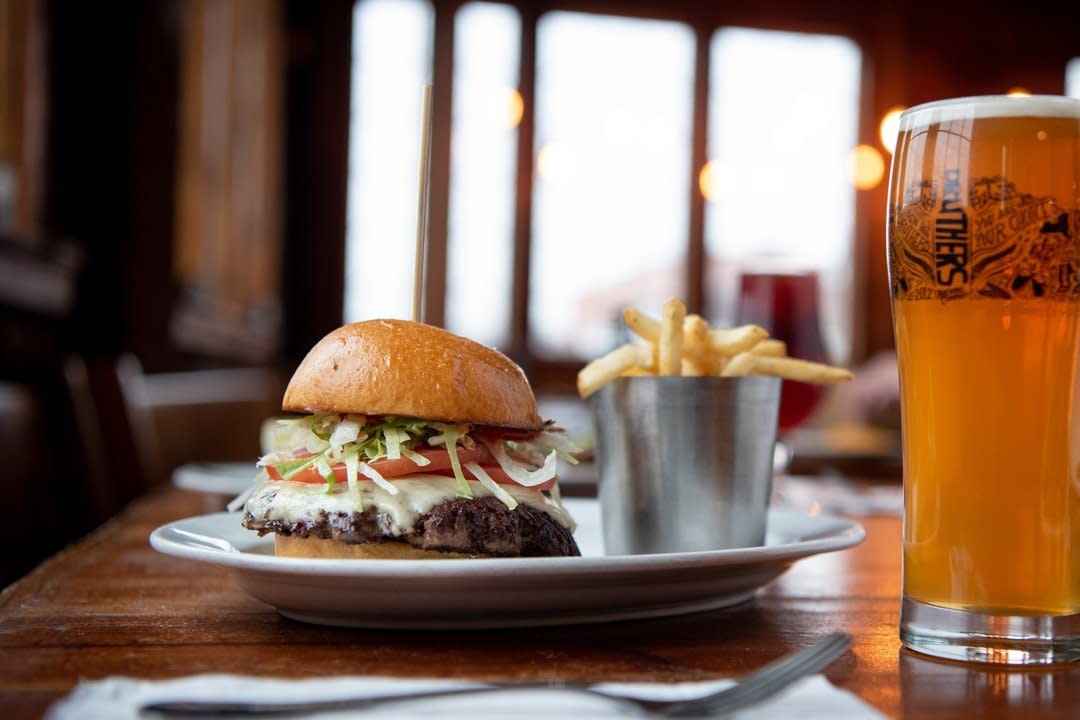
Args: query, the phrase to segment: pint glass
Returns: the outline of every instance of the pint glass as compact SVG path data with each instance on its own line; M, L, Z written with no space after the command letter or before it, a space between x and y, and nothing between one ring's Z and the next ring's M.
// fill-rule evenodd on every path
M888 256L893 315L901 384L905 508L901 639L910 649L951 659L1026 664L1058 662L1080 658L1080 206L1080 100L1051 97L985 97L942 101L914 107L903 114L891 171L888 216Z

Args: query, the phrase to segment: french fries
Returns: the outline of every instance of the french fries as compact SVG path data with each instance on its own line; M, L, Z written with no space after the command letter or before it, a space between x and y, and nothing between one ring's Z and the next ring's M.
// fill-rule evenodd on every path
M638 368L647 368L653 364L653 347L647 344L627 344L590 363L579 372L577 382L579 394L583 397L587 397L600 388L626 372Z
M683 325L686 313L685 305L677 299L670 299L664 305L662 311L662 317L657 356L658 360L658 374L665 376L679 375L681 371L681 361L683 353Z
M774 339L765 339L747 351L755 355L773 357L787 357L786 344L782 341Z
M745 325L733 328L711 328L700 315L686 313L686 306L676 298L664 303L660 321L632 307L624 308L623 315L627 327L645 342L627 344L588 364L578 373L578 392L584 399L619 376L714 376L733 377L761 375L817 384L829 384L853 379L852 373L846 369L787 357L786 343L769 337L767 331L757 325Z
M750 351L737 356L724 368L723 376L739 376L752 374L773 376L791 380L815 384L827 384L850 380L854 377L848 370L819 363L790 358L782 358L757 355Z

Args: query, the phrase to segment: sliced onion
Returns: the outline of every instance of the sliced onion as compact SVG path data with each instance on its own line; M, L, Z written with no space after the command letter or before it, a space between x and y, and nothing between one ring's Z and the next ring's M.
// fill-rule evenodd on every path
M370 479L377 485L392 495L396 495L400 492L398 488L384 478L380 473L364 462L359 462L358 467L359 473Z
M477 480L497 498L505 504L509 510L513 510L517 507L518 503L508 492L494 481L487 472L475 462L469 462L464 465Z
M514 482L525 487L532 487L543 484L557 475L557 453L554 449L547 455L542 466L534 470L530 470L528 465L509 457L502 439L485 443L495 459L503 470Z
M551 499L561 508L563 507L561 497L561 491L557 482L553 484L550 490Z
M536 437L534 441L544 445L551 449L555 449L569 454L580 452L581 448L575 443L562 431L541 431Z

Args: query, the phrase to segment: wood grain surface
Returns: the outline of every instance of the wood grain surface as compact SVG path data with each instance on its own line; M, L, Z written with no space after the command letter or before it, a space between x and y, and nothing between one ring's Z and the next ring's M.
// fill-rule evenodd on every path
M446 632L369 631L311 626L287 620L240 589L224 570L155 553L146 542L151 529L168 521L213 510L204 496L169 488L142 499L99 530L53 558L0 594L0 714L7 720L37 716L81 679L120 675L162 679L207 671L290 677L321 677L340 674L447 677L488 680L683 681L742 675L833 630L853 635L854 649L828 669L827 677L891 716L926 718L1011 716L1077 717L1080 712L1080 665L1041 671L1004 671L932 661L901 650L896 633L900 579L900 521L896 518L862 518L869 537L859 548L803 560L751 602L732 609L668 619L533 630Z

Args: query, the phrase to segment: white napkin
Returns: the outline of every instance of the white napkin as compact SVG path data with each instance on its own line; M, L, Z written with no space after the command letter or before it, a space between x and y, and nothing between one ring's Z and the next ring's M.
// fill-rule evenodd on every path
M443 680L420 680L374 677L343 677L313 680L288 680L232 675L200 675L164 681L151 681L122 677L80 682L73 692L50 708L46 720L121 720L138 717L137 708L149 702L175 700L228 700L233 701L310 700L377 695L469 686L473 683ZM550 691L523 690L514 692L397 703L368 710L317 715L329 719L377 716L398 718L416 718L539 717L609 718L627 716L626 710L600 698ZM765 703L748 708L733 716L742 720L760 720L797 717L801 720L838 720L884 717L852 693L836 688L821 674L804 678ZM658 699L686 699L699 697L732 684L730 680L673 684L639 683L608 683L598 686L608 691Z

